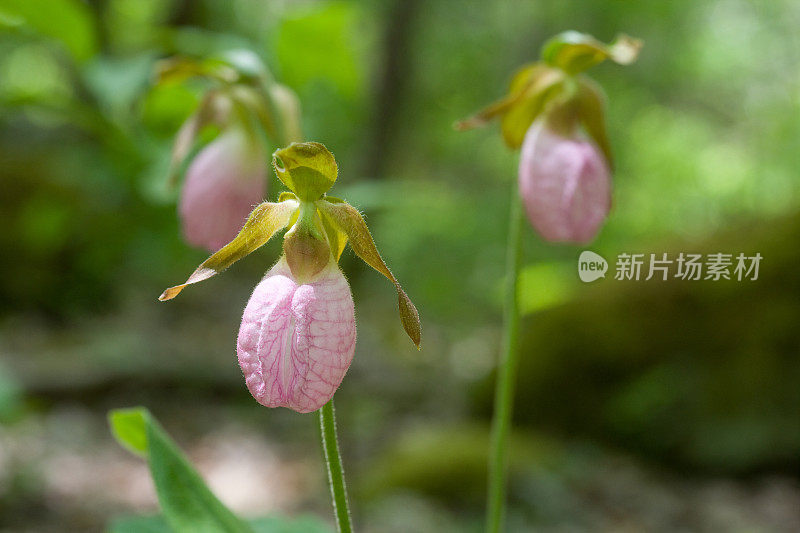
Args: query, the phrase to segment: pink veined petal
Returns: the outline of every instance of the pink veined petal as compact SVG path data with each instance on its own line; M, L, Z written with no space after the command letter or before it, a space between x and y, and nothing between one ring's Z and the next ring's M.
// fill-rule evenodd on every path
M522 148L519 169L519 182L520 192L527 215L534 228L548 241L559 242L586 243L594 238L608 215L611 203L611 180L607 164L597 147L588 140L564 137L553 132L542 121L536 121L527 132Z
M215 251L233 239L238 233L254 206L261 202L266 193L266 175L267 163L262 150L253 146L244 133L235 128L223 133L203 149L194 159L187 170L179 205L179 210L184 235L189 244Z
M256 287L244 311L237 342L238 359L250 392L259 403L268 407L285 407L303 413L317 410L331 399L345 376L354 355L356 332L354 306L348 283L334 261L311 281L299 285L293 278L284 257L280 259Z

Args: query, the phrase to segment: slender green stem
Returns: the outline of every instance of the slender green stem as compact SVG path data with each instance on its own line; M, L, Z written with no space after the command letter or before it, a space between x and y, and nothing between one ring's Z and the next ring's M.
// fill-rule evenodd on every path
M320 422L322 441L327 468L332 500L339 533L352 533L352 528L344 473L340 455L336 430L334 401L332 399L320 409Z
M511 426L512 411L519 354L519 329L520 321L518 301L518 282L521 259L521 240L523 217L520 199L514 185L510 216L507 255L507 265L504 310L504 323L503 350L497 373L488 470L487 532L494 533L501 531L504 517L507 477L508 443Z

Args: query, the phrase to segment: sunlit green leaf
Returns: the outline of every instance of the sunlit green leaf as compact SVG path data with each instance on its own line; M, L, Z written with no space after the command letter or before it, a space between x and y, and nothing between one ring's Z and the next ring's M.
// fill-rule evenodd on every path
M344 97L355 97L362 84L363 72L362 63L357 55L357 45L362 31L359 25L358 3L340 2L293 3L298 6L282 22L277 34L276 48L283 80L293 87L300 88L310 82L321 79L331 83Z
M162 301L174 298L188 285L200 282L210 278L229 267L233 263L251 253L264 244L278 231L286 227L292 215L298 208L298 202L292 199L277 203L265 202L256 207L248 218L239 234L233 240L202 263L183 284L171 287L165 290L158 299Z
M148 450L147 431L146 427L148 414L144 409L122 409L111 412L109 418L110 427L113 435L118 442L129 451L141 456L146 456Z
M184 531L216 533L252 533L252 529L237 517L219 501L174 442L144 407L110 412L112 432L125 447L147 458L164 518L173 531ZM160 531L156 519L149 519L143 525L151 531Z
M367 226L360 212L352 206L346 203L331 203L325 200L318 200L317 205L321 212L329 216L331 221L341 229L347 236L354 252L370 266L382 274L393 283L397 291L399 312L404 329L415 345L419 348L421 339L421 328L418 311L381 257Z
M15 26L26 26L45 36L49 37L61 42L74 58L79 61L83 61L89 58L95 53L97 42L91 11L87 4L78 0L50 0L45 3L29 0L3 0L0 10L3 14L4 19L14 21Z

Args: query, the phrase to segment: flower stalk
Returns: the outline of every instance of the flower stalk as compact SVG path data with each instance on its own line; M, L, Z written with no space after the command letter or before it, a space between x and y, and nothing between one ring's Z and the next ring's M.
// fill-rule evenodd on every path
M470 117L455 124L455 128L461 131L483 126L495 118L499 120L504 141L510 149L522 149L518 175L519 192L514 191L510 212L502 357L498 365L488 470L487 531L493 533L500 531L503 523L507 477L508 448L519 354L520 319L517 293L521 254L522 202L531 225L544 240L555 243L586 244L594 239L608 215L611 205L611 175L613 163L605 122L605 98L599 86L582 72L606 59L625 66L635 61L643 42L621 34L611 44L604 44L587 34L569 31L555 36L544 44L540 61L522 66L513 76L506 95Z
M491 434L488 470L487 518L486 525L487 532L494 533L501 531L504 518L505 495L507 482L508 442L510 434L516 378L519 358L519 335L520 321L518 297L518 281L521 262L523 214L520 199L515 186L512 190L506 262L506 282L505 286L503 348L497 371L493 420Z
M344 471L341 460L336 429L335 410L333 398L320 409L320 426L323 449L326 462L333 507L336 518L337 528L340 533L352 533L352 527L347 492Z

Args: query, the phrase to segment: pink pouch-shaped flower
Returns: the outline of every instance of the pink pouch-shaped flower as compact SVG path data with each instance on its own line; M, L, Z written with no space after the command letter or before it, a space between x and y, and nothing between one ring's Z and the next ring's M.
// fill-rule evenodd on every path
M215 251L233 239L242 227L248 215L256 204L260 203L266 194L266 160L261 148L239 128L234 127L224 132L197 155L188 168L179 204L179 210L184 235L189 244Z
M284 257L280 259L256 287L244 311L237 344L238 359L250 392L259 403L268 407L282 406L303 413L317 410L330 400L342 381L353 358L356 336L354 305L349 286L336 262L332 260L328 266L306 283L298 284L293 277Z
M587 243L594 238L609 213L611 202L611 183L608 165L597 147L590 141L578 138L568 138L551 131L544 121L535 121L527 133L523 143L519 168L519 184L521 197L528 217L534 228L548 241L559 242Z

